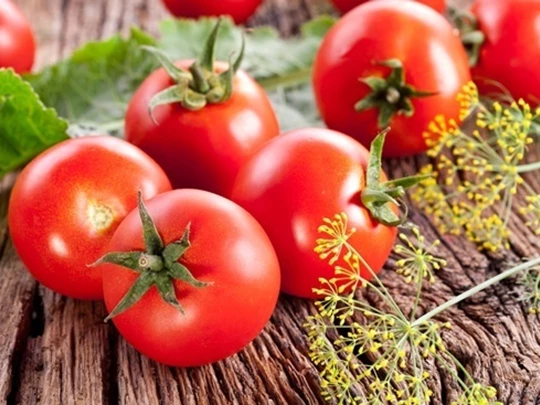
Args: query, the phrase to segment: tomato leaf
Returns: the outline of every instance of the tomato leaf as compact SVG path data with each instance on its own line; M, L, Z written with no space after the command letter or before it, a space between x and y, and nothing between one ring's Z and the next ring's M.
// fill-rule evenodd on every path
M71 129L89 132L121 133L123 126L123 120L128 103L135 90L151 71L157 67L157 61L141 48L141 45L155 45L155 40L141 31L133 28L128 39L116 36L104 41L88 43L78 50L68 59L46 68L39 73L26 77L47 106L55 108L58 113L76 127Z
M32 87L13 71L9 69L0 69L0 177L26 163L43 150L59 142L68 138L66 131L68 126L67 122L60 118L52 108L46 108Z

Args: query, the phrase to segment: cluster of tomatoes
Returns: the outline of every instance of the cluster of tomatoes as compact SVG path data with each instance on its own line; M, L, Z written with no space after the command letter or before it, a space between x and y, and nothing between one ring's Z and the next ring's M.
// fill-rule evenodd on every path
M426 149L423 133L435 115L458 118L457 92L471 79L469 58L457 32L442 15L423 4L401 0L377 0L358 6L343 17L325 37L314 63L313 84L319 111L330 129L302 129L282 134L270 102L264 90L240 68L243 52L228 63L213 61L219 22L198 59L173 63L159 49L148 49L163 64L140 85L126 113L125 140L109 137L83 137L62 142L35 158L19 175L11 195L8 218L13 243L25 265L37 280L58 293L81 299L103 299L115 325L128 342L148 357L169 365L192 366L213 362L237 352L257 336L272 314L280 291L299 297L316 298L313 290L320 286L320 279L333 277L333 268L320 259L314 249L322 219L344 212L351 233L336 236L335 247L346 237L370 267L358 269L366 279L380 270L389 256L400 220L395 201L403 192L400 182L388 182L380 170L380 162L365 149L382 129L391 126L384 152L388 156L412 155ZM503 41L492 26L485 36L478 72ZM185 9L190 2L165 1L173 13L191 16L202 14L200 8ZM218 9L242 21L252 13L260 1L246 1L246 9L236 16L234 9ZM480 16L496 1L478 0L475 9L481 29L486 23ZM522 1L510 0L501 13L521 6ZM197 7L229 3L197 0ZM513 92L521 89L504 82ZM500 17L499 24L511 24Z

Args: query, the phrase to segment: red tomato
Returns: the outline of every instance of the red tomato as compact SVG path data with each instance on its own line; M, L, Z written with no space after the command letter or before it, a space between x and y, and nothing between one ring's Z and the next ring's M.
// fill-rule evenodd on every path
M166 71L160 68L148 77L134 95L127 112L125 134L127 140L143 149L160 164L168 175L175 188L198 188L228 197L235 178L240 168L245 162L263 143L279 134L279 126L270 102L264 90L243 71L237 71L233 83L233 92L230 99L221 104L210 104L198 111L190 111L178 104L170 104L157 107L154 112L156 125L152 120L148 111L150 100L158 93L173 84ZM193 62L184 60L176 65L185 69ZM226 65L217 63L217 72L226 70Z
M537 69L540 63L540 32L538 28L540 17L540 1L532 0L477 0L471 10L478 20L479 28L485 35L485 41L480 51L479 63L473 70L473 75L482 93L488 93L499 89L487 82L494 81L504 86L516 99L523 98L530 102L537 104L540 99L540 78Z
M0 0L0 68L12 67L18 73L24 73L30 71L34 62L36 47L33 31L28 21L18 7L10 0Z
M16 182L11 195L8 216L10 233L15 247L25 265L35 278L47 287L61 294L80 299L99 299L103 298L101 270L86 267L101 256L120 221L137 206L137 191L141 190L147 199L172 188L163 170L144 153L128 143L114 137L84 137L65 141L47 150L32 161L22 172Z
M341 19L327 34L317 54L314 66L313 83L318 107L328 127L350 135L367 147L379 131L388 126L392 129L388 135L384 152L385 156L405 156L421 152L427 149L423 134L429 124L437 115L442 114L449 119L459 117L459 105L456 98L461 89L470 79L467 55L457 34L443 16L421 4L399 0L371 1L356 8ZM390 62L402 64L403 76L391 76L391 69L381 64ZM365 101L369 95L377 107L356 111L360 100ZM380 92L372 92L368 84L359 80L372 80L385 84ZM409 96L411 87L418 92L432 93L431 96ZM382 119L389 111L394 113L386 123L381 124Z
M365 185L365 174L369 153L364 147L351 138L336 132L324 129L303 129L284 134L268 143L258 151L240 172L231 198L250 212L264 228L273 244L279 259L282 272L282 291L300 297L317 298L312 289L321 287L319 278L331 279L334 274L334 269L314 252L316 240L322 236L317 231L324 218L330 218L343 211L348 217L348 228L357 230L349 240L375 272L379 272L389 255L396 237L396 228L383 225L373 219L362 203L360 195ZM362 267L361 276L367 279L371 278L371 273Z
M199 282L208 282L206 286L197 288L183 281L174 280L171 289L183 312L163 299L156 287L151 287L137 303L112 319L124 338L139 351L154 360L173 366L196 366L217 361L237 352L254 339L268 321L275 307L279 293L280 274L278 262L273 247L261 226L243 209L225 198L201 190L183 189L162 194L147 202L147 208L164 246L182 239L185 228L190 224L190 246L178 261L185 266ZM114 264L103 264L105 301L110 313L133 285L140 273ZM109 252L147 251L143 237L143 230L138 211L134 211L120 224L108 247ZM160 249L165 262L165 250Z
M342 13L346 13L361 4L365 3L371 0L331 0L337 9ZM420 3L424 4L434 9L440 13L444 13L446 9L446 0L414 0ZM405 1L410 1L408 0L402 0Z
M163 0L163 2L172 15L177 17L196 18L204 16L215 16L228 15L232 17L237 25L246 21L249 17L253 15L262 2L262 0L173 0Z

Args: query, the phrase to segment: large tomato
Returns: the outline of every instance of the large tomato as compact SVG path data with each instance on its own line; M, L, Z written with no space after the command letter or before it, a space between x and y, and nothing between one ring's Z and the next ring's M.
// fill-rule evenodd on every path
M348 218L348 230L356 229L349 241L369 264L374 272L378 272L386 261L391 250L396 236L396 228L378 223L362 203L361 194L366 185L365 171L367 166L369 154L365 148L353 139L342 134L327 129L303 129L284 134L268 143L258 151L240 172L231 199L245 208L256 218L266 231L276 250L282 271L282 291L300 297L317 298L312 288L321 288L319 278L331 279L334 275L334 270L328 263L320 259L314 250L316 240L322 236L317 231L324 218L331 218L336 214L345 213ZM362 266L361 275L367 279L371 279L371 273Z
M356 8L346 15L332 28L323 41L315 60L313 81L317 104L328 127L348 134L367 146L381 129L390 127L384 152L386 156L402 156L415 154L426 150L427 146L423 135L431 121L438 115L458 119L460 106L455 98L470 78L467 55L456 32L444 17L422 4L397 0L370 1Z
M175 69L171 62L150 75L139 88L131 101L127 112L125 129L126 139L144 150L163 167L175 188L195 188L210 191L227 197L240 167L263 143L279 134L279 125L268 97L260 85L239 69L234 76L224 73L229 66L223 63L214 63L212 59L204 56L200 60L207 61L205 67L201 61L186 60L178 62ZM209 77L204 86L194 80L191 72L199 70L201 76ZM164 93L166 102L155 107L152 117L149 108L153 100L159 100ZM208 101L215 90L226 96L219 100ZM174 93L172 97L180 96L173 103L167 93L171 88ZM189 88L183 87L183 79L190 83ZM217 87L213 89L208 83L217 82ZM171 77L186 76L175 81ZM204 49L212 48L215 42L208 46ZM211 35L209 41L216 41ZM159 58L165 57L158 52ZM238 60L233 66L240 65Z
M0 68L5 67L12 67L16 72L21 73L30 71L34 62L36 47L34 35L31 27L29 23L18 7L10 0L2 0L0 3Z
M207 16L215 16L228 15L232 17L237 24L245 22L249 17L253 15L262 2L262 0L163 0L163 2L170 12L177 17L196 18Z
M359 5L373 0L331 0L337 9L342 13L346 13ZM446 9L446 0L414 0L429 6L434 9L440 13L443 13ZM411 1L409 0L401 0L404 1Z
M478 28L485 34L485 41L480 50L478 65L473 68L473 76L477 83L481 92L486 93L499 89L490 82L497 82L506 88L516 99L523 98L530 102L537 104L540 99L540 77L537 69L540 64L540 32L538 27L540 19L540 1L534 0L477 0L473 5L471 10L478 22Z
M150 200L137 211L130 213L118 228L107 249L112 254L105 257L103 285L106 305L116 326L124 338L144 355L165 364L184 367L200 365L217 361L237 352L254 339L268 321L275 307L279 293L280 276L279 265L273 248L263 229L249 213L227 199L201 190L183 189L162 194ZM123 259L114 261L115 252L131 252L136 255L131 261ZM135 301L126 304L125 296L136 289ZM147 224L142 226L141 216L146 218ZM127 268L110 262L124 264Z
M137 204L137 193L140 189L147 199L172 188L163 170L144 153L129 143L113 137L84 137L65 141L49 149L37 157L22 171L15 184L10 199L8 215L10 233L15 247L26 267L39 282L57 292L71 297L83 299L99 299L103 297L101 271L86 267L102 255L118 224Z

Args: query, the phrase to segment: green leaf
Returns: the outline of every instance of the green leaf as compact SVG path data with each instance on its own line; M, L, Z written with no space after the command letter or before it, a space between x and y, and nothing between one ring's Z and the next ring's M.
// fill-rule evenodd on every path
M11 70L5 69L0 69L0 177L26 163L45 149L68 138L66 133L67 123L59 117L53 109L46 108L30 85L21 79L22 78Z
M137 87L157 66L157 60L142 49L140 45L155 45L155 39L134 28L128 40L116 35L108 40L97 42L90 42L77 51L69 58L38 73L26 77L47 106L55 108L59 115L67 119L73 125L88 131L122 134L123 122L128 103Z
M300 128L313 127L323 127L324 125L320 117L314 102L313 90L311 85L302 85L291 88L279 88L269 93L269 95L280 123L281 131L287 131Z

